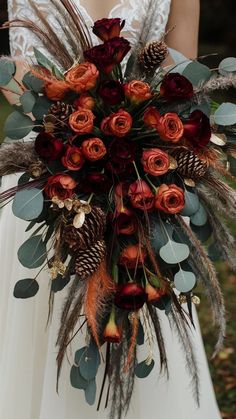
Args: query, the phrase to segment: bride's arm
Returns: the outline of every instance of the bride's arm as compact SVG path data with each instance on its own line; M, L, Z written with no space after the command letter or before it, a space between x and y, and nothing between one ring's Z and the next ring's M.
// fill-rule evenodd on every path
M186 57L193 59L197 57L198 51L198 38L199 26L200 4L200 0L172 0L169 18L167 28L167 30L173 28L168 34L166 38L167 45L172 48L182 53Z

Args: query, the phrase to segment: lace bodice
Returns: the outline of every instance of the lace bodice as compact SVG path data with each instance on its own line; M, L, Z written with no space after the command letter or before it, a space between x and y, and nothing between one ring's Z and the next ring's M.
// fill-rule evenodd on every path
M142 23L146 15L150 0L119 0L117 3L109 13L109 17L119 17L126 20L125 30L123 34L130 42L133 46L138 37ZM39 48L40 46L39 40L29 31L23 28L12 28L10 31L10 42L11 52L13 56L22 56L30 59L33 55L33 47ZM171 0L156 0L155 15L152 26L149 32L149 40L155 39L156 40L162 36L165 30L169 13ZM34 15L32 10L27 0L8 0L9 19L20 18L28 18L32 19ZM89 28L93 25L93 20L84 7L81 6L79 0L75 0L75 3L79 6L84 19ZM47 16L48 6L48 0L37 0L37 5ZM47 17L55 28L58 24L56 18L52 16ZM93 42L97 42L96 36Z

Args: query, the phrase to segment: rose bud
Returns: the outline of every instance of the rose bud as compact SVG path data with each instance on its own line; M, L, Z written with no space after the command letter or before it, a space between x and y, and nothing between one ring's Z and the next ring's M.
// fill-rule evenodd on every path
M115 310L113 307L110 315L109 320L104 330L103 335L105 341L113 343L118 343L121 341L122 337L122 333L121 328L118 327L115 320Z
M35 144L34 145L36 153L42 158L49 161L59 159L63 153L64 147L62 141L56 138L51 134L43 132L43 133L38 134L35 140Z
M143 265L147 255L146 256L146 251L138 245L129 245L123 249L120 255L118 263L123 266L125 266L129 269L134 269Z
M162 296L166 294L166 293L163 289L159 288L157 288L153 287L150 283L147 283L145 289L145 291L147 295L147 301L150 302L155 302L159 301Z
M76 112L72 113L69 118L69 124L72 130L78 134L79 135L87 134L92 132L94 124L93 123L95 117L91 110L87 109L79 108Z
M121 103L124 99L124 90L123 86L120 82L113 80L109 80L102 82L98 91L99 96L100 96L105 103L111 106L113 106Z
M80 182L79 186L79 190L87 194L94 193L98 194L98 195L106 193L111 189L113 183L111 178L106 175L99 172L95 172L87 173L86 175Z
M147 211L152 209L154 205L154 195L146 182L142 180L137 180L130 185L128 193L132 206L139 209L143 210L147 210Z
M98 68L107 74L108 74L112 71L116 64L114 61L114 50L113 46L106 43L104 44L95 46L88 50L84 51L84 58L90 62L95 64Z
M126 208L122 207L120 210L116 208L116 212L115 217L116 215L115 221L116 231L119 236L121 234L126 235L130 235L134 234L137 228L136 221L134 217L134 213L130 210Z
M117 290L115 296L114 302L116 306L122 309L130 311L135 311L141 309L145 302L146 302L147 296L143 287L135 283L129 283L125 284L122 284L117 286Z
M163 141L167 141L175 143L179 141L183 136L184 131L184 127L182 122L176 113L166 113L166 114L160 117L159 122L157 127L157 131L160 137Z
M106 154L106 148L102 140L98 138L89 138L91 139L84 140L81 147L83 154L87 160L92 161L96 161L102 159Z
M77 186L77 184L74 179L70 176L66 174L62 173L48 177L47 183L44 190L46 195L51 199L56 196L59 200L65 200L73 195L75 187Z
M153 129L157 129L161 115L156 108L152 106L153 107L148 107L144 113L144 115L143 119L145 124L149 127Z
M161 85L160 89L160 93L166 100L170 101L186 99L189 99L193 97L193 87L191 83L187 78L182 75L178 73L168 73L164 78Z
M142 81L134 80L124 85L125 95L131 102L135 104L139 104L151 98L152 96L151 89L149 85Z
M155 208L168 214L176 214L180 212L184 207L185 206L185 202L184 191L180 188L174 184L169 185L163 184L158 189L155 200Z
M112 114L108 117L104 118L101 124L101 128L102 132L106 135L113 135L117 137L122 137L126 136L132 127L133 120L130 114L121 108L118 112Z
M72 146L68 146L65 154L62 158L61 161L63 165L64 166L68 169L73 171L77 171L81 169L84 164L84 157L80 147Z
M82 108L92 110L95 106L95 101L93 98L93 97L86 93L80 95L80 97L75 100L73 104L73 106L77 109Z
M169 171L170 162L169 155L161 150L156 148L145 150L144 149L141 161L145 172L150 174L154 176L160 176L164 174Z
M94 25L92 30L95 35L103 41L106 41L115 37L119 37L120 33L123 28L125 24L125 20L121 20L120 18L102 18L104 19L97 20Z
M211 128L209 119L203 112L199 110L194 110L190 115L189 119L184 125L184 137L190 141L193 145L193 146L197 148L197 147L201 148L207 145L211 137Z
M62 80L52 79L52 80L45 83L44 87L45 93L48 99L55 101L59 101L63 99L68 92L70 87L69 87L68 83Z
M65 75L65 79L69 86L71 90L76 91L74 92L81 93L87 91L94 88L96 85L97 79L99 75L99 73L95 65L89 62L84 62L76 65L71 68L71 69L67 71Z

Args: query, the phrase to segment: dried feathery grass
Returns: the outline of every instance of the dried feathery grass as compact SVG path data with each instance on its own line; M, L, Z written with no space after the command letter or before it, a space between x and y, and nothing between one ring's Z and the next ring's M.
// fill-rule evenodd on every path
M226 75L222 76L217 75L213 76L206 82L200 84L195 91L195 93L204 94L209 94L214 91L219 90L224 90L228 89L232 87L236 88L236 75L231 73L231 74Z
M128 351L127 358L125 366L125 372L127 373L132 362L134 357L135 349L137 343L137 339L139 324L139 314L136 312L134 312L130 317L131 328L132 330L130 341L130 343Z
M168 363L164 339L162 332L161 324L159 319L157 310L149 303L148 302L147 307L148 313L152 323L156 338L157 345L158 345L160 360L160 372L162 372L163 368L167 375L167 377L169 376L168 367Z
M18 172L23 172L27 170L31 164L33 164L38 158L34 148L34 141L29 142L19 141L15 141L17 142L7 143L3 144L0 148L0 177L5 175L14 174Z
M227 208L232 211L232 210L236 210L236 191L233 189L228 185L216 177L214 176L214 172L212 172L212 175L209 171L201 180L201 183L207 187L209 190L210 188L210 193L218 194L217 195L218 197Z
M233 206L229 205L224 201L226 200L219 199L219 196L216 190L211 189L209 194L209 189L206 185L200 184L198 184L196 188L197 188L197 192L200 198L204 201L206 205L208 205L212 208L214 212L217 212L221 214L225 217L230 219L235 220L236 214L236 208Z
M214 323L218 325L219 328L218 339L215 346L215 351L213 355L214 357L218 352L222 348L225 335L226 326L224 301L222 293L220 287L215 269L213 264L209 258L207 253L205 249L192 231L191 229L179 215L176 215L176 219L183 232L188 238L191 244L191 259L195 266L199 268L196 270L204 273L200 277L205 287L211 306Z

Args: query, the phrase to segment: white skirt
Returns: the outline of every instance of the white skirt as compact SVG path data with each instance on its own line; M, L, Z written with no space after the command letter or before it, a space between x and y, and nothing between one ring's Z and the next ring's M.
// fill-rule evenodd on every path
M11 210L10 204L1 211L0 218L0 367L0 419L104 419L108 416L108 412L103 410L103 404L100 411L96 413L96 405L90 407L85 403L83 391L72 388L70 384L70 370L73 359L74 352L84 345L84 335L77 336L68 352L68 358L64 362L59 385L59 394L56 393L56 357L57 351L55 345L62 303L67 292L66 288L55 295L55 303L52 323L46 328L48 311L49 285L48 272L42 272L38 279L40 287L39 293L33 299L21 300L15 299L13 295L14 284L19 280L32 277L36 273L22 267L17 258L17 251L19 247L27 238L29 233L24 233L27 223L14 217ZM200 407L196 406L191 388L191 380L185 368L185 358L175 333L171 331L167 317L161 312L160 317L167 350L170 378L159 375L158 356L156 352L156 364L150 375L145 379L136 379L135 387L129 412L125 418L130 419L217 419L221 417L217 406L206 359L197 317L195 318L196 330L192 332L195 349L197 356L200 381ZM17 184L18 176L12 175L4 178L2 184L3 191ZM103 370L102 366L97 378L97 387L99 392ZM138 350L138 357L142 361L142 346Z

